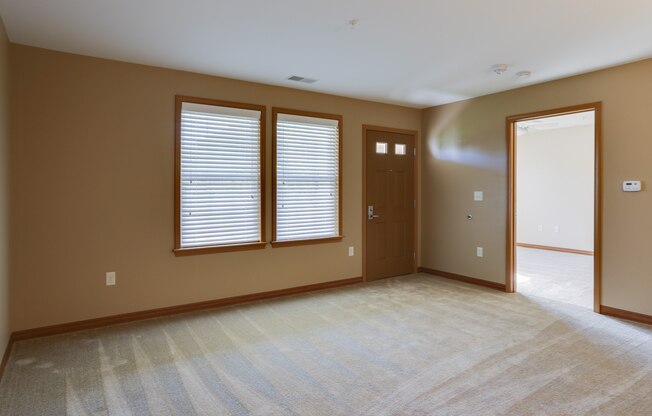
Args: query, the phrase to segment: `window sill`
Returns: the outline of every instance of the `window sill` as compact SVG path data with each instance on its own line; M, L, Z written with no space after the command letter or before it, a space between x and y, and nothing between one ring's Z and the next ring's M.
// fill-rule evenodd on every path
M264 249L268 242L257 242L255 243L249 243L218 246L205 246L186 248L177 248L173 250L176 257L206 254L225 252L244 251L251 250Z
M300 240L278 241L273 241L270 243L274 248L281 247L298 246L303 245L307 245L327 243L338 242L342 240L344 236L337 236L335 237L321 238Z

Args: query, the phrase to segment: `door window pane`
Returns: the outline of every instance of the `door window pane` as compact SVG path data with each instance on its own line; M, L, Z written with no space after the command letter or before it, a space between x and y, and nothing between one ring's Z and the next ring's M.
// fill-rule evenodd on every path
M388 152L388 144L384 142L376 142L376 153L379 154L387 154Z

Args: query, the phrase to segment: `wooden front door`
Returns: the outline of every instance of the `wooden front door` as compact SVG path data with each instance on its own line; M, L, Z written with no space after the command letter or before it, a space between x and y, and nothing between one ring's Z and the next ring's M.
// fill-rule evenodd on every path
M371 280L400 275L414 272L415 256L415 219L416 203L414 189L415 135L376 130L366 129L365 139L366 175L365 215L366 227L366 279Z

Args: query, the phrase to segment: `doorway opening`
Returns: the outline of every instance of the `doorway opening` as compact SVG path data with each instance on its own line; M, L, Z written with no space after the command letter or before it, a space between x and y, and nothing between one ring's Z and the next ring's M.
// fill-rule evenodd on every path
M601 125L600 102L567 108L509 117L507 123L509 154L509 192L507 280L506 284L508 291L551 299L593 309L599 313L600 300L601 242L600 209Z

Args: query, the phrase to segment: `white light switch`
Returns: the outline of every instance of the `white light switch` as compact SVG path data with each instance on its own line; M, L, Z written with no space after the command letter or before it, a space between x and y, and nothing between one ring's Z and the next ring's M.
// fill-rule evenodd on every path
M559 233L560 229L561 228L557 225L556 224L553 228L553 230L555 233Z
M641 181L635 180L626 180L628 181L624 181L622 187L623 191L628 192L637 192L641 191Z
M352 246L351 245L348 249L348 255L350 256L354 256L354 247Z
M542 225L539 225L538 224L537 229L539 232L543 231L543 227Z
M476 247L476 251L477 257L483 257L483 247Z
M483 201L483 192L481 191L474 191L474 201Z
M107 272L106 275L106 284L107 286L111 286L116 284L116 273L114 272Z

